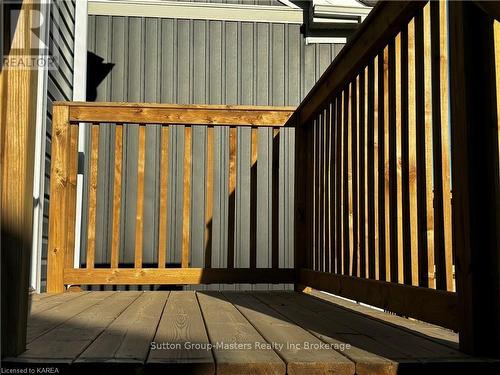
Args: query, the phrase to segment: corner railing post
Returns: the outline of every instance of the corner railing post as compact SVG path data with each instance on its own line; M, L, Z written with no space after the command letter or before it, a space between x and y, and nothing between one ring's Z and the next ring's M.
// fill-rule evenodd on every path
M487 14L474 3L449 1L449 10L451 109L453 200L453 245L456 257L456 277L457 283L460 349L471 354L486 356L500 356L500 350L500 199L498 129L495 66L494 32L492 16Z
M70 175L71 135L69 119L69 107L66 105L54 105L53 109L52 128L50 191L51 196L49 214L49 236L48 251L47 292L52 293L57 293L64 292L64 282L63 275L65 264L65 255L68 250L69 244L69 239L68 232L70 232L71 221L70 202L71 192Z
M308 130L306 125L300 125L297 121L297 116L293 116L289 121L295 128L295 189L294 193L295 197L294 240L294 249L295 257L294 261L296 273L295 291L301 291L304 289L300 282L300 270L305 267L305 262L308 243L307 207L308 193L308 184L311 182L307 180L308 172L308 164L307 166L309 144L308 139Z

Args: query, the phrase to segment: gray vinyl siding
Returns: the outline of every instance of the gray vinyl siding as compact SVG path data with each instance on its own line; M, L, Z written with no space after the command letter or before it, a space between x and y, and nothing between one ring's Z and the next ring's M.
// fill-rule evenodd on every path
M88 50L115 66L97 88L97 101L178 103L183 104L224 104L297 106L343 46L330 44L306 45L299 25L291 24L101 16L89 16L88 33ZM260 128L258 132L258 158L256 176L256 200L257 210L256 257L257 267L271 267L272 221L272 188L273 140L272 129ZM229 200L228 195L229 129L214 129L214 188L212 234L211 267L227 267L227 242ZM235 196L235 242L234 267L249 267L250 252L251 130L243 127L237 130L237 178ZM111 128L101 127L99 143L99 168L97 201L96 266L110 266L112 218L111 203L113 188L114 132ZM279 166L279 267L293 267L293 229L294 129L284 129L280 131L278 160ZM120 261L122 267L132 267L134 258L137 173L137 125L126 125L124 132L124 149L121 216ZM206 127L193 128L190 254L190 267L206 267L204 250L206 159ZM178 265L181 258L184 127L171 127L169 143L168 231L167 260L169 267ZM145 265L156 267L158 240L160 126L147 126L146 153L143 261ZM84 234L81 257L84 266L86 242ZM227 288L245 288L245 286L223 286Z
M73 66L75 10L75 1L58 0L52 2L50 20L49 45L50 55L55 57L58 64L57 69L48 71L47 92L47 111L46 134L45 173L44 215L43 219L42 244L41 285L41 290L45 292L46 286L46 275L48 240L48 221L50 190L50 170L52 123L52 103L55 101L66 100L71 101L73 98Z

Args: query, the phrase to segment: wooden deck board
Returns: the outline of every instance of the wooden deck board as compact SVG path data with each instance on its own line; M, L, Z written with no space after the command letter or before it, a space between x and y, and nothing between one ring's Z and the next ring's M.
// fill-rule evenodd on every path
M186 347L185 343L191 343L208 347L209 342L200 308L194 291L172 291L167 302L156 333L153 340L155 347L151 349L147 361L148 365L156 369L175 371L179 373L215 374L215 366L211 350L207 349ZM163 344L174 344L174 347L167 347Z
M53 294L47 294L45 298L41 296L38 301L32 300L30 311L30 316L32 316L46 310L48 310L77 298L86 294L88 292L71 292L73 293Z
M57 366L63 373L133 373L234 374L318 374L325 373L366 375L371 374L393 375L397 374L440 373L464 369L474 372L499 372L500 361L470 357L456 350L456 334L440 327L409 320L329 295L312 291L313 295L286 291L238 292L150 291L146 292L126 291L94 291L90 292L35 296L32 300L32 311L29 321L28 335L30 340L27 351L20 356L3 361L2 366ZM327 350L308 350L302 347L279 348L277 344L306 343L327 343L332 347ZM181 345L176 347L162 348L163 343ZM203 344L204 348L196 348L185 343ZM241 345L229 348L223 345Z
M396 315L387 313L379 309L376 309L349 301L341 298L314 290L312 290L310 294L315 297L331 302L342 307L382 321L401 329L408 330L412 333L430 337L437 340L442 344L458 349L458 333L452 331L432 324L406 318Z
M343 324L352 328L355 333L363 334L370 337L379 343L380 347L390 349L397 353L403 353L407 359L419 360L427 360L435 358L445 358L449 359L458 358L465 359L469 357L447 346L442 345L432 340L423 338L395 327L359 314L355 314L331 303L313 298L306 295L294 295L298 302L305 307L316 310L318 314L318 319L326 319L333 315L338 319L341 319ZM395 359L402 359L396 356Z
M83 295L66 303L57 305L50 309L31 314L28 320L27 333L27 343L31 342L40 336L75 316L90 307L98 303L104 299L112 295L115 292L105 292L101 294L91 293ZM62 293L58 298L64 299ZM34 311L38 310L35 306Z
M226 350L222 347L214 347L213 352L216 363L216 374L221 375L226 374L230 375L239 373L252 374L285 374L285 364L272 348L263 348L267 342L245 318L220 292L199 292L197 295L204 318L211 344L230 345L239 344L246 347L237 347L232 350ZM258 344L260 349L255 349Z
M345 332L349 331L349 327L330 324L335 319L325 320L319 319L316 315L296 302L293 298L285 298L281 295L265 293L254 293L255 297L268 305L288 318L296 324L305 329L323 341L332 345L344 355L350 359L355 363L356 374L360 375L369 374L397 374L397 365L394 361L374 353L373 350L379 344L364 335L356 335L360 337L353 337L349 340L343 340L350 335ZM353 346L359 340L363 340L363 345L357 346ZM346 348L346 341L353 345L349 348Z
M326 347L319 346L324 343L312 334L291 322L285 317L248 293L235 293L227 292L225 296L259 332L268 342L276 344L276 351L287 364L287 374L291 375L304 373L311 374L354 374L354 364L344 356Z
M27 349L19 358L46 359L69 360L73 361L88 345L92 343L103 330L126 308L137 298L140 296L141 292L129 292L125 293L113 293L109 298L105 298L46 333L36 339L27 345ZM96 292L88 295L98 295L105 292Z
M135 362L144 363L149 351L150 344L154 336L168 296L169 292L165 291L163 292L150 292L141 294L139 298L135 299L105 330L78 358L76 362Z

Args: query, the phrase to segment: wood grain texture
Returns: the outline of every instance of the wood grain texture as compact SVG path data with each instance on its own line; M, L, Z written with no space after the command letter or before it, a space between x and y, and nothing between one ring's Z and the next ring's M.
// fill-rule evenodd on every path
M449 89L449 72L448 45L449 41L447 23L448 11L445 3L439 3L439 46L440 54L439 61L441 82L440 83L440 94L441 138L441 153L443 188L444 240L445 261L446 283L446 290L455 292L453 264L452 237L452 209L451 205L452 201L451 184L451 147L449 113L449 97L448 93ZM499 78L500 71L497 75L497 81ZM494 46L499 46L498 41ZM498 57L496 60L498 65ZM496 113L500 113L498 109ZM499 97L497 92L497 98Z
M424 145L425 155L425 163L426 183L425 187L426 207L427 211L426 218L427 254L427 265L428 275L427 275L429 287L436 288L435 267L434 219L433 166L434 162L433 155L433 126L434 116L432 112L433 108L431 56L431 30L430 25L431 21L430 10L430 2L425 5L423 12L423 29L424 51L424 80L423 84L424 90L425 116L424 115L425 127L425 141Z
M201 345L206 345L210 343L206 330L202 314L194 291L173 291L170 295L158 325L158 328L154 337L153 342L160 344L164 343L169 344L180 344L182 347L174 347L170 349L155 348L150 351L147 360L148 365L154 369L172 371L179 373L202 374L215 374L215 365L211 350L204 349ZM186 344L192 344L193 347L185 347Z
M105 330L106 327L112 322L136 299L140 296L141 292L114 293L113 294L75 315L53 329L34 340L27 346L27 350L19 357L26 359L41 359L50 358L57 361L65 360L72 361Z
M158 255L158 268L165 268L167 256L168 226L168 209L167 205L168 199L168 187L169 165L169 127L162 127L161 132L161 150L160 173L160 197L159 232Z
M283 126L287 121L295 108L291 107L269 107L235 106L227 105L223 106L211 105L178 105L131 103L99 103L59 102L70 107L70 121L77 122L129 123L152 124L191 125L235 126L239 125L256 126Z
M29 308L28 293L29 288L30 260L32 251L33 191L35 156L35 147L38 69L27 69L23 64L29 64L25 56L31 59L33 48L38 48L38 38L31 38L30 30L38 26L38 18L30 15L39 14L31 11L40 5L35 2L22 1L16 4L3 4L0 13L2 17L2 66L0 70L0 180L1 241L2 245L1 264L2 273L1 278L2 287L1 300L2 311L1 348L1 357L20 354L25 349L26 323ZM56 280L56 289L61 289L60 280ZM12 58L14 66L6 67ZM36 199L42 200L43 196Z
M299 126L306 125L307 121L314 115L328 98L342 90L344 85L373 57L387 42L388 38L395 33L403 22L418 9L424 6L426 2L382 2L376 6L348 42L322 76L316 83L296 111Z
M76 362L82 366L87 363L92 364L110 362L144 363L150 350L150 345L153 340L159 322L162 315L165 304L169 295L169 291L148 291L141 294L114 320L105 329L78 357Z
M422 9L416 14L414 22L415 28L415 115L416 160L417 216L418 256L418 285L422 287L429 287L428 259L427 208L427 178L426 151L425 147L426 143L425 91L424 42L424 17Z
M301 269L299 283L320 290L326 291L340 296L358 301L393 312L456 330L458 326L457 305L457 297L455 293L386 282L318 272Z
M415 19L412 19L408 26L408 120L408 147L409 199L409 211L411 258L411 284L415 286L419 285L419 245L418 216L418 203L417 199L418 195L417 178L417 157L416 136L417 132L416 111L416 86L415 81L417 77L416 74L416 54Z
M49 208L49 240L47 260L48 264L47 269L47 291L51 293L59 293L64 291L63 276L63 271L65 263L64 259L68 246L67 239L68 225L69 227L68 216L69 211L68 206L69 182L70 128L68 120L68 107L54 106L52 123L53 129L52 146L51 150L52 154L51 169L51 195L57 199L53 199Z
M27 328L27 342L29 343L46 333L64 323L83 311L93 306L114 294L114 292L106 292L100 293L68 293L60 294L59 301L61 302L56 304L51 304L49 309L42 308L38 310L33 311L30 315Z
M231 269L219 268L167 268L163 269L153 268L146 268L138 269L128 268L106 269L102 268L96 269L64 269L64 284L98 285L104 284L113 285L165 284L199 284L222 283L292 283L296 280L294 270L292 269L277 269L259 268L255 269L245 268L235 268Z
M94 264L96 240L96 225L97 205L98 171L99 147L99 124L91 124L90 156L89 179L88 212L87 238L86 267L90 269L94 268Z
M50 298L45 298L38 300L32 300L30 308L30 317L36 314L52 308L56 306L62 305L68 301L72 300L88 293L89 292L76 292L74 293L59 293L47 294L43 295Z
M122 187L122 178L123 140L123 125L117 125L115 128L115 146L114 151L115 155L114 162L113 189L113 227L111 247L111 268L117 268L119 261L120 226L121 193Z
M336 348L338 352L353 362L355 366L355 373L361 375L396 375L398 372L397 362L384 357L376 353L370 346L370 338L357 334L359 333L342 324L342 314L334 314L333 309L327 318L315 309L309 309L308 304L315 302L311 300L307 300L299 294L293 295L289 293L252 293L255 297L277 311L298 326L303 328L322 341ZM352 336L361 338L362 343L356 346ZM345 347L346 342L352 346L348 349L341 350L340 348ZM345 335L346 331L349 332L350 336ZM315 297L319 292L314 292Z
M220 292L204 292L197 294L208 334L211 342L234 343L236 337L241 346L229 351L219 347L213 347L213 353L216 364L216 374L231 375L237 373L262 374L280 373L285 374L285 364L275 352L270 348L256 349L256 343L263 346L268 343L261 335L245 318Z
M287 318L248 293L237 293L225 292L224 295L258 331L266 341L278 345L277 352L286 363L287 369L286 373L290 375L301 374L327 374L331 373L340 374L354 374L354 363L339 353L329 348L312 349L313 346L321 344L322 341L307 331L290 322Z
M400 135L401 171L401 220L401 236L402 278L402 282L409 285L412 285L412 254L411 243L412 235L410 209L411 205L410 200L410 178L409 145L410 141L409 134L409 75L408 71L409 61L409 40L408 25L401 30L400 44L400 57L399 62L400 75L401 115L401 126L399 131Z
M138 147L137 176L137 204L136 209L135 232L134 262L134 268L142 268L143 248L143 236L144 214L144 185L145 163L146 144L145 146L146 131L146 127L139 127Z

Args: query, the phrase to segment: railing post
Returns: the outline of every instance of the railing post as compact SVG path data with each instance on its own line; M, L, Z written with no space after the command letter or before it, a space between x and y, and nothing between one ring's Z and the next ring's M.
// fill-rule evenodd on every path
M69 246L69 235L71 222L70 201L71 194L70 171L71 140L69 117L69 107L65 105L54 105L53 109L52 124L51 172L50 179L50 193L51 195L49 213L49 233L48 256L47 283L47 292L52 293L58 293L64 291L63 273L65 264L65 256Z
M453 244L456 256L456 275L457 283L460 349L468 353L485 356L500 356L500 205L498 127L496 92L493 18L484 12L474 2L461 2L449 1L449 12L451 109L453 201Z
M34 38L30 37L32 28L37 28L38 17L40 6L37 2L24 0L17 2L1 2L0 7L0 16L3 26L2 37L4 42L0 67L0 134L1 141L0 164L0 183L1 271L1 358L15 356L25 351L26 339L26 325L29 309L30 263L33 235L32 223L34 202L33 195L36 125L37 91L37 69L27 68L27 57L33 54L34 48L38 48ZM10 17L17 13L19 17Z
M300 274L300 269L305 267L306 258L306 254L308 250L308 232L307 213L308 207L307 202L308 198L308 185L312 181L307 180L308 172L308 164L307 166L309 144L308 139L309 130L305 124L301 126L297 122L297 116L293 116L289 121L295 128L295 189L294 194L295 198L294 237L294 250L295 256L294 263L296 271L295 291L303 291L304 287L299 284Z

